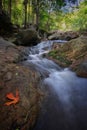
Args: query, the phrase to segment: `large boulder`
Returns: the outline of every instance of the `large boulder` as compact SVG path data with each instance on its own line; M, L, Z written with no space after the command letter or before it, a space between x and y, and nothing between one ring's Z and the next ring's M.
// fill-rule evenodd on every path
M39 37L37 32L33 29L25 29L27 30L22 30L18 33L17 38L15 42L15 44L19 45L28 46L35 45L40 42L40 37Z
M50 51L48 55L48 57L52 59L61 66L64 67L69 67L76 72L78 76L85 77L87 77L87 36L80 36L79 38L75 39L72 40L63 44L54 44L53 46L53 50Z
M68 40L74 39L78 37L79 37L79 33L78 32L68 31L69 32L56 31L56 32L49 36L48 37L49 40L65 40L70 41Z
M0 56L1 58L0 63L3 61L7 63L8 62L14 62L12 63L16 62L15 63L19 61L20 53L21 52L20 47L18 49L17 46L10 42L5 40L2 38L0 38Z
M76 72L78 76L87 77L87 61L85 61L81 63L78 67L76 71Z
M39 108L40 99L41 95L39 88L40 75L36 72L23 65L15 63L19 60L17 60L20 55L21 48L19 47L17 47L9 42L0 38L0 130L20 130L18 129L25 130L30 130L33 126L36 120L38 114ZM12 104L9 104L10 103Z

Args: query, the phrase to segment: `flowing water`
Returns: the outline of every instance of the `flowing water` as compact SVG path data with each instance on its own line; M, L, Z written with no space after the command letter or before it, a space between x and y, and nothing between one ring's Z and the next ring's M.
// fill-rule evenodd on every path
M43 54L44 55L51 49L53 42L51 41L46 41L48 42L43 42L39 44L36 46L30 48L29 51L29 56L27 61L28 65L40 73L43 78L43 87L48 93L48 94L44 102L43 103L41 111L35 126L33 130L87 130L87 79L77 77L74 72L72 72L67 68L64 69L57 65L52 61L45 58L44 58Z

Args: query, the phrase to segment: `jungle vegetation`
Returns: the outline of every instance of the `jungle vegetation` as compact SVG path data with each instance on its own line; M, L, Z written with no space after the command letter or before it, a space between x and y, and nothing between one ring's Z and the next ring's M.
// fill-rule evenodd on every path
M63 10L62 12L61 8L64 7L65 7L66 4L64 0L0 0L0 9L3 9L9 16L13 24L19 25L20 27L24 25L26 27L32 24L33 25L37 25L40 29L44 29L48 31L51 30L64 30L62 31L73 30L86 29L87 27L87 1L85 0L82 2L78 4L80 5L74 6L72 7L72 11L67 11L67 12ZM75 0L73 0L71 1L75 3Z

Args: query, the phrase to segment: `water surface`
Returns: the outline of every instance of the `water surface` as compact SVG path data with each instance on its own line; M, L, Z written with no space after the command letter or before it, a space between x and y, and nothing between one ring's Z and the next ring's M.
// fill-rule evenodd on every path
M42 106L41 111L39 115L38 119L35 126L33 130L87 130L87 79L77 77L75 73L70 71L68 68L63 69L52 61L47 59L43 57L43 54L48 53L52 46L53 42L54 41L46 41L48 42L43 42L37 45L38 46L31 47L29 52L29 57L27 61L28 65L40 73L43 78L43 88L48 94L45 99Z

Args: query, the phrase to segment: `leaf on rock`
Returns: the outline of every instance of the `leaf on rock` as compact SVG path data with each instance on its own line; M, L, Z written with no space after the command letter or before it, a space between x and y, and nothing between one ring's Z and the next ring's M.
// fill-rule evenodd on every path
M13 93L8 93L6 96L6 98L10 99L11 100L13 101L6 102L5 105L7 106L18 103L19 101L19 92L20 91L16 90L16 96L13 95Z

